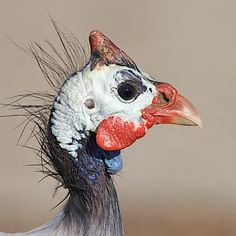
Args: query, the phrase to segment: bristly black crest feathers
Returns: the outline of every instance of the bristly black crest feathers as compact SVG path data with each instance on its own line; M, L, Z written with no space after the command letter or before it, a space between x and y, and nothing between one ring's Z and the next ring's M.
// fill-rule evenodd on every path
M18 126L23 126L23 128L18 141L21 139L26 129L30 128L31 132L26 142L32 137L36 139L39 145L39 148L28 147L35 151L40 158L41 162L37 165L40 165L43 173L47 176L51 176L58 180L60 183L59 187L64 186L70 190L71 185L73 185L73 177L78 174L70 172L74 171L73 164L68 156L67 152L62 152L62 149L58 149L58 145L48 130L48 124L53 102L62 85L67 78L73 74L81 70L88 60L88 49L83 47L79 41L69 30L62 26L59 26L51 16L51 22L60 42L60 46L56 48L55 44L45 39L42 44L35 41L31 42L27 48L24 48L13 42L14 44L35 60L42 73L50 86L50 91L32 92L15 96L11 98L13 101L7 104L3 104L3 106L14 110L14 114L5 115L0 117L6 117L19 116L24 118L24 121ZM55 152L55 156L51 154ZM67 179L69 175L71 179Z

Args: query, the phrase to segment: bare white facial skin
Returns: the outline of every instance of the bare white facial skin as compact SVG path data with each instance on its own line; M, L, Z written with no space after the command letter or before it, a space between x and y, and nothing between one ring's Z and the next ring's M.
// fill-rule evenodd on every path
M149 105L156 94L156 90L154 85L148 80L153 80L146 74L126 67L113 64L108 66L104 65L91 71L89 64L81 71L66 80L54 102L51 123L51 127L52 133L56 138L62 148L67 150L75 159L78 156L76 150L81 147L79 141L89 135L89 132L95 132L100 122L109 116L114 115L119 117L126 121L131 121L138 125L141 121L141 110ZM129 79L118 72L126 70L136 76L141 86L147 88L139 94L134 100L126 101L121 98L117 92L118 85ZM93 101L94 103L92 107L87 106L87 100Z

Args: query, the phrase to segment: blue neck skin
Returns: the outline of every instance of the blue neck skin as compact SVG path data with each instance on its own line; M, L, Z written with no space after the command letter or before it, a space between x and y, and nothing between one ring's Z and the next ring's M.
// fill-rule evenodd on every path
M105 151L98 146L96 142L95 134L92 134L86 142L82 143L82 148L78 150L78 160L76 161L73 160L75 164L78 168L78 175L79 185L81 189L83 189L89 186L93 189L99 190L104 182L104 178L106 174L113 175L117 173L121 170L123 166L123 162L121 157L120 150L114 151Z
M123 162L121 157L121 153L120 150L112 151L105 151L98 146L94 138L93 138L90 143L91 144L90 149L90 155L95 158L100 160L100 161L104 162L106 169L106 170L109 174L113 175L117 173L121 170L123 166Z

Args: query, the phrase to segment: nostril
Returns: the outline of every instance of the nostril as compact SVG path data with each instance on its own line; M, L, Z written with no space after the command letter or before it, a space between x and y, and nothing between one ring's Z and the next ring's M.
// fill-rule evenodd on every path
M158 96L161 101L161 105L166 106L171 106L174 102L175 101L177 92L175 88L169 84L167 83L161 82L155 86L158 92Z
M170 100L164 92L159 92L158 96L155 96L152 101L152 104L154 104L158 106L159 107L165 106L168 105L171 100L171 97Z
M162 93L161 91L161 94L163 98L163 100L167 103L171 102L170 101L170 100L163 91Z

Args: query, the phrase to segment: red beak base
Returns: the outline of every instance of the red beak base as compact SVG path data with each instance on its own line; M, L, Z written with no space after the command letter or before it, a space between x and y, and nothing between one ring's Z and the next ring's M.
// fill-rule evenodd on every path
M192 126L197 126L195 125L201 126L201 119L197 112L195 108L187 99L182 96L178 94L177 90L169 84L160 82L156 84L157 94L153 99L152 104L142 110L142 118L146 120L148 129L155 124L174 124Z

